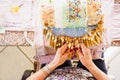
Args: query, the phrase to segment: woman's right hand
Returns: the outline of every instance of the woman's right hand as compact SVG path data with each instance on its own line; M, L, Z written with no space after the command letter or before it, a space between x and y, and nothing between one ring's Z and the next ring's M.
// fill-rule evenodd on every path
M53 60L52 61L51 63L50 61L51 66L57 67L61 65L68 59L68 55L71 53L70 50L69 48L68 50L68 44L64 44L62 47L58 48L55 56Z

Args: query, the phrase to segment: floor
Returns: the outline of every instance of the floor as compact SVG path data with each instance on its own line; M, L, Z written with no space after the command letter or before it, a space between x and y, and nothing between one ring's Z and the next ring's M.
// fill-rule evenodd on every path
M18 47L12 47L8 46L10 47L6 47L6 49L2 50L4 51L0 53L0 80L21 80L21 78L23 74L23 72L27 69L33 69L33 60L34 62L33 57L35 54L35 50L31 47L20 47L20 49L24 51L25 55L20 51ZM3 48L5 47L0 47L0 52ZM28 58L25 56L26 54L28 57Z

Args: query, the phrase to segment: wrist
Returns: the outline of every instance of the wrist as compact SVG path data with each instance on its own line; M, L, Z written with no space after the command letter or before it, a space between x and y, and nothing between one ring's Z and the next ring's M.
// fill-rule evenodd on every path
M52 71L57 68L57 66L54 62L50 62L48 65L48 68Z
M43 68L44 71L48 74L50 74L52 72L49 68L47 63Z
M92 68L96 65L92 62L90 62L84 65L86 68Z
M86 66L87 69L90 70L94 68L95 68L96 65L92 62L93 63L91 63L87 65Z

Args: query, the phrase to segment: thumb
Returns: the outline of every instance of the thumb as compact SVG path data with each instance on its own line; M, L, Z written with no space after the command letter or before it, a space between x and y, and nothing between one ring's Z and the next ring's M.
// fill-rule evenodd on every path
M84 56L81 50L79 49L77 50L77 54L79 58L79 59L83 57Z
M87 48L83 43L80 44L81 50L81 51L83 54L84 55L85 55Z

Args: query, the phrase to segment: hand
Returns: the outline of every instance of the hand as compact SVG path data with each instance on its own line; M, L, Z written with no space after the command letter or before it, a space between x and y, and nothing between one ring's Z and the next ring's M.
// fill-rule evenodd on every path
M57 67L61 65L68 59L68 55L70 54L70 49L68 49L68 44L63 45L61 48L58 48L55 56L52 62L50 62L54 64L52 65L55 65Z
M90 52L90 49L85 46L84 44L80 44L80 47L77 51L77 53L82 64L92 73L97 80L110 80L110 78L96 66L92 61L92 56ZM80 48L81 48L81 49L80 50Z
M90 52L90 49L86 47L82 42L80 45L80 48L78 48L77 52L79 59L83 65L87 67L92 65L93 64L92 60L92 56Z

